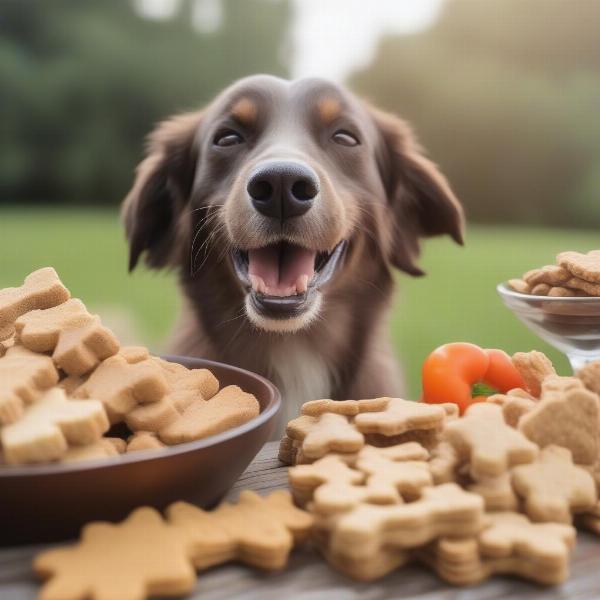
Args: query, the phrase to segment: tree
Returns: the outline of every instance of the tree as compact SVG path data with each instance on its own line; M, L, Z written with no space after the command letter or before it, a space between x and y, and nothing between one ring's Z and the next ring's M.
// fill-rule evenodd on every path
M452 0L447 3L438 22L431 29L411 36L384 38L372 65L351 77L351 86L388 108L402 114L412 122L433 159L441 165L474 221L515 221L520 223L591 226L600 224L600 127L596 114L600 103L600 47L596 28L600 18L600 3L593 0Z
M179 111L199 107L234 79L257 71L286 76L281 52L289 10L287 1L221 0L223 19L220 27L213 33L200 34L191 23L192 0L185 0L173 18L158 21L141 17L130 0L4 0L0 5L0 128L0 202L31 202L118 203L127 191L134 168L142 153L143 139L157 121Z

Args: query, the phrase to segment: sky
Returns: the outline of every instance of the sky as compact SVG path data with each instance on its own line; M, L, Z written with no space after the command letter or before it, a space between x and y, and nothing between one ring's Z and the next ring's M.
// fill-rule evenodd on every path
M294 0L294 22L292 26L292 76L299 77L314 75L322 76L340 81L351 71L369 64L377 47L378 38L385 33L407 34L417 32L430 26L436 20L444 0Z
M405 34L414 33L430 26L436 19L445 0L293 0L293 21L291 25L290 44L291 72L293 77L320 76L339 81L352 71L370 63L377 46L378 38L386 33ZM195 26L201 33L209 33L219 27L222 16L220 0L196 0L192 17ZM148 18L163 19L171 17L178 8L180 0L134 0L139 10ZM278 0L263 0L270 3Z

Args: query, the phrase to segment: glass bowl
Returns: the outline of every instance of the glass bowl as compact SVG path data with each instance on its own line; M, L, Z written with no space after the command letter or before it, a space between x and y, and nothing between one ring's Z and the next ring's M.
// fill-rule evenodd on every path
M600 297L550 297L525 294L514 291L506 284L502 283L496 288L504 303L525 325L542 339L566 355L574 372L591 362L600 359Z

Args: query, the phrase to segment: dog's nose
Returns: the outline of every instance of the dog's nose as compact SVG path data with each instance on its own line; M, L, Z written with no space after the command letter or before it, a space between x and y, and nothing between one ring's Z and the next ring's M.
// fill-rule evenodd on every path
M302 163L289 161L274 161L259 166L248 178L247 190L254 208L263 215L283 220L305 214L311 207L319 191L318 176L309 166Z

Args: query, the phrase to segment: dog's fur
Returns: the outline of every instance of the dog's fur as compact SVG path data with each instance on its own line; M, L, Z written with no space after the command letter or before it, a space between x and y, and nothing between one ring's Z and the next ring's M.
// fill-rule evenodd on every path
M149 138L147 156L138 168L135 182L124 203L123 212L130 248L130 269L134 268L143 252L148 265L155 268L172 267L178 271L185 304L172 349L176 353L228 362L264 375L280 386L287 408L282 419L297 413L300 402L323 397L343 399L401 395L403 389L399 369L393 358L388 331L388 316L393 293L393 266L414 276L423 274L416 264L421 237L446 233L462 244L463 212L446 181L432 162L425 158L405 122L366 104L341 87L317 78L289 82L269 76L255 76L241 80L227 89L206 109L175 117L160 124ZM252 310L248 292L236 276L229 255L231 248L254 249L283 239L311 249L328 252L341 240L348 240L346 261L304 314L285 320L268 319ZM274 224L254 210L245 190L249 174L262 161L275 158L299 161L309 165L318 175L321 190L312 209L305 215ZM244 142L230 148L215 147L215 135L224 128L242 132ZM332 136L337 131L351 132L361 143L350 148L331 142Z

